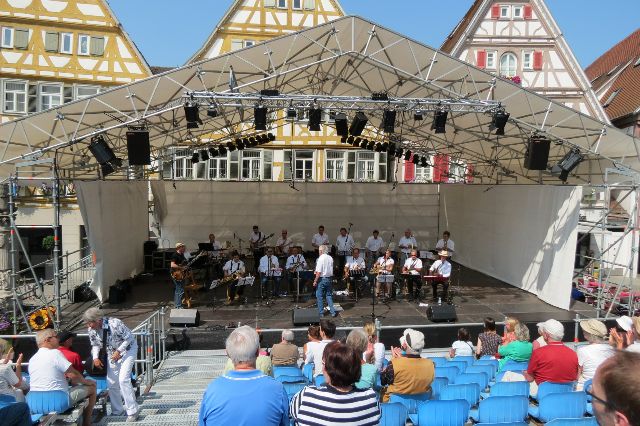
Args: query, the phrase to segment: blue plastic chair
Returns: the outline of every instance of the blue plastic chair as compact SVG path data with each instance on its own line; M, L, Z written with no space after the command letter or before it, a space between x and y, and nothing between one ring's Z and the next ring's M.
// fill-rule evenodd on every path
M300 382L296 383L292 383L286 382L282 384L284 388L289 400L289 403L291 403L292 399L295 395L297 393L306 387L306 383L302 383Z
M435 371L435 377L442 377L447 378L449 383L453 383L455 379L459 374L459 371L457 367L442 367L436 366Z
M490 393L481 393L481 397L485 398L497 396L522 396L529 397L530 386L528 382L524 381L518 382L498 382L490 388Z
M63 413L71 407L71 402L67 393L63 391L29 391L26 396L26 402L28 403L32 415L42 414L43 415L54 412L59 413Z
M96 392L98 395L102 392L108 390L108 386L106 376L95 376L87 375L86 377L87 379L92 380L96 382Z
M443 357L429 357L426 359L430 359L433 362L436 367L445 366L446 366L448 362L447 358Z
M407 414L408 416L407 409L403 404L396 402L391 402L387 403L380 404L381 411L380 426L403 426L406 424Z
M528 398L524 396L494 396L481 401L477 410L470 410L470 418L476 422L487 423L499 423L522 422L527 419L528 411Z
M428 401L431 397L431 392L424 392L426 393L414 394L394 394L390 395L389 402L394 403L399 403L407 408L407 414L411 419L414 424L417 424L417 413L418 405L424 401Z
M503 422L499 423L478 423L473 426L529 426L529 423L525 422L508 422L506 423Z
M326 383L326 379L325 378L323 374L316 376L314 379L314 383L316 386L320 386Z
M496 370L495 370L493 365L480 365L476 364L476 365L469 366L465 372L466 373L486 373L488 377L489 380L492 380L495 376Z
M452 384L445 387L440 394L440 400L452 400L463 399L467 401L470 407L477 405L480 398L480 386L476 383L467 383L465 384Z
M474 383L479 385L480 392L487 388L489 379L486 373L465 373L457 376L453 383L456 384L463 384Z
M473 365L492 365L494 366L496 371L498 370L499 364L499 360L491 358L484 358L484 357L480 359L475 361Z
M280 375L275 379L281 383L305 383L306 385L306 378L301 375L297 376Z
M585 417L583 418L567 418L555 419L545 424L547 425L552 426L598 426L598 423L595 417Z
M469 403L462 398L457 400L433 400L422 403L418 407L418 426L462 426L467 422L469 411Z
M432 383L431 384L431 389L432 399L439 399L442 389L443 389L449 384L449 380L447 378L443 377L435 377Z
M528 411L531 416L543 422L547 422L559 418L579 418L583 417L586 411L586 393L582 391L574 392L554 393L548 394L540 399L538 406L530 406Z
M586 411L589 415L593 416L593 412L592 397L588 394L587 393L587 398ZM592 379L590 379L584 382L583 389L585 391L590 391L592 386Z
M547 395L553 393L564 393L573 391L574 387L574 382L563 383L549 382L543 382L538 386L538 390L537 395L533 398L539 401Z
M298 367L290 366L274 366L272 369L273 373L273 377L277 379L280 376L300 376L304 377L303 372Z
M527 369L528 367L528 362L520 362L509 360L503 365L501 371L523 371Z
M494 359L494 355L485 355L481 356L480 360L490 360Z
M313 383L313 381L314 363L308 363L310 364L305 364L302 370L303 374L303 375L307 380L308 383Z
M461 361L466 362L467 366L473 365L475 358L474 356L456 356L451 360L454 361Z
M468 365L465 361L459 361L454 358L454 360L448 361L446 365L448 367L457 367L460 373L464 373L465 372Z

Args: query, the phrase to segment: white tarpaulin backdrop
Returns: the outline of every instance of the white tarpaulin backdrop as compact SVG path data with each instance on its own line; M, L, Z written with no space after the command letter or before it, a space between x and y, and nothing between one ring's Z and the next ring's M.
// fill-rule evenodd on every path
M90 182L78 181L74 183L77 189L78 199L90 246L95 253L96 269L91 287L101 302L107 299L109 286L113 285L117 279L125 279L135 275L143 270L143 244L148 238L148 182L119 182L97 181Z
M442 229L449 229L456 244L456 261L466 266L499 279L536 295L542 300L554 306L569 310L572 277L576 247L581 188L572 186L541 186L505 185L491 186L441 185L440 224Z

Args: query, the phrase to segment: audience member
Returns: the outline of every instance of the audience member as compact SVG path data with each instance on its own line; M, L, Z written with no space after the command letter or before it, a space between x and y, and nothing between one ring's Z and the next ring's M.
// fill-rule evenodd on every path
M13 403L0 408L0 416L3 426L30 426L33 424L30 413L29 406L23 402L16 402L18 403Z
M636 349L635 342L636 338L634 330L634 320L628 316L622 316L616 319L616 327L610 329L610 344L618 350L623 350L640 351L640 348Z
M494 319L490 317L486 317L484 320L484 331L479 334L476 349L476 356L479 358L486 355L493 356L498 352L498 348L502 341L502 337L497 334L496 327Z
M23 389L28 388L23 380L22 373L22 363L23 355L20 354L15 364L15 373L9 364L13 357L13 348L7 345L8 351L4 354L0 352L0 354L3 358L0 364L0 395L4 395L14 397L19 402L24 402L25 400Z
M367 352L368 343L369 343L367 334L361 329L353 329L346 338L346 344L354 349L360 356L361 364L361 374L358 381L355 384L356 388L363 389L373 388L376 382L378 371L374 364L371 362L373 357L373 352Z
M322 358L323 372L326 382L323 386L308 386L294 396L290 406L290 416L297 426L340 424L378 425L380 420L380 410L376 393L371 389L359 389L354 386L361 374L361 353L349 346L337 341L327 344Z
M29 360L30 386L30 391L62 391L68 394L70 401L74 404L88 398L88 403L83 413L83 426L91 426L92 413L96 400L96 385L94 381L85 379L62 354L58 349L58 340L56 332L52 329L46 329L36 332L36 342L39 349ZM67 377L71 380L73 386L69 388Z
M273 345L270 352L272 366L297 366L300 356L298 347L294 343L294 335L293 330L282 330L281 338L281 342Z
M382 402L388 402L391 394L415 394L424 393L430 391L432 382L435 374L435 367L432 361L425 358L421 358L420 353L423 348L425 343L423 333L412 329L405 329L400 339L401 347L391 347L392 358L390 363L383 371L381 375L381 382L383 386L387 386L386 390L382 396ZM401 353L404 349L405 354Z
M382 371L385 354L385 348L384 344L378 341L376 325L370 322L364 325L363 328L368 337L368 342L367 353L373 353L373 363L378 371Z
M586 298L585 297L584 293L577 288L577 283L573 282L575 283L572 283L571 298L573 300L584 302Z
M204 394L199 415L199 425L203 426L226 425L276 425L289 426L288 409L288 398L283 385L256 368L256 361L260 350L259 337L257 332L249 326L243 326L234 330L226 340L226 353L233 363L234 369L215 379L208 386Z
M71 349L73 344L73 338L77 336L75 333L68 331L61 331L58 335L60 345L59 350L72 365L75 369L81 373L85 370L80 355L76 352Z
M625 349L629 351L640 353L640 317L636 316L633 319L633 324L634 326L632 331L633 335L632 343Z
M548 343L545 342L543 334L543 330L544 322L541 322L537 324L537 329L539 337L534 340L533 345L533 349L534 351L539 348L544 346Z
M456 356L473 356L475 352L475 348L470 340L470 334L466 328L459 328L457 335L457 340L453 342L452 346L449 352L449 356L452 358Z
M505 345L511 342L516 340L515 329L516 326L519 322L519 320L513 317L507 317L505 320L505 325L504 334L502 342L502 345Z
M319 325L312 325L308 327L308 331L307 335L308 341L304 344L303 349L303 359L306 359L307 352L309 346L313 346L314 344L319 342L322 340L320 336L320 329Z
M590 344L578 347L577 352L579 368L577 390L582 390L585 381L593 378L597 368L601 364L607 359L614 355L614 350L606 341L607 329L604 323L595 319L580 321L580 326L583 331L584 337Z
M627 351L619 351L600 365L595 374L591 391L593 411L599 426L635 426L640 425L640 354Z
M502 345L498 348L498 352L501 357L499 363L499 371L502 371L505 365L508 361L523 362L528 362L532 356L533 346L530 340L529 328L524 324L519 322L515 327L516 340L506 345Z
M314 363L314 370L313 377L322 374L322 367L323 353L326 345L333 341L336 329L335 323L328 319L322 319L320 322L320 335L322 340L313 346L308 347L305 364Z
M259 338L259 347L260 347L256 361L256 368L264 374L268 376L272 376L272 363L271 358L268 352L262 349L263 335L260 329L255 330L257 331ZM227 360L223 373L227 374L226 373L234 370L234 365L230 356Z

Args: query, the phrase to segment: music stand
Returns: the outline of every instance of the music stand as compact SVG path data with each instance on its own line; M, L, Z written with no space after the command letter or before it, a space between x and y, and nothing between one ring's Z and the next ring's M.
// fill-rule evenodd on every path
M238 282L236 286L236 292L238 287L248 287L253 286L253 285L255 281L255 277L251 275L247 275L249 276L242 277L238 279ZM248 296L244 296L244 303L246 304L248 300ZM244 295L244 290L243 293Z
M221 280L219 279L213 279L209 287L209 290L212 290L212 302L206 306L212 306L212 311L215 311L216 306L216 302L215 289L217 289L221 284Z

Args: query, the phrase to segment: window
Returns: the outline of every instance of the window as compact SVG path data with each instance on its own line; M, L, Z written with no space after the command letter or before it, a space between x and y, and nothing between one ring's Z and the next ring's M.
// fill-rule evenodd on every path
M264 7L270 7L272 8L276 6L276 0L264 0Z
M40 86L40 110L43 111L58 106L62 104L62 86L58 85L44 84Z
M307 10L315 10L315 0L304 0L304 9Z
M27 86L26 82L22 82L4 81L4 112L13 113L26 113Z
M516 71L517 61L516 56L512 53L506 53L501 56L500 62L500 75L507 77L513 77L516 75Z
M458 160L452 160L449 165L449 182L464 182L466 175L466 164Z
M292 0L292 9L302 9L302 0Z
M294 153L294 175L296 180L302 180L309 181L314 179L313 171L313 151L307 151L296 150Z
M81 259L83 259L91 255L91 249L88 240L85 227L84 225L80 225L80 255Z
M277 7L282 9L286 9L287 7L287 0L277 0Z
M244 44L242 40L232 40L231 43L231 51L234 51L242 49L244 46Z
M510 11L511 7L509 6L500 6L500 18L502 18L506 19L510 18Z
M358 152L357 161L357 180L362 181L371 181L375 179L375 152Z
M255 41L251 40L245 40L244 43L244 47L250 47L255 45Z
M13 40L14 32L13 28L9 27L3 27L2 30L2 36L0 46L4 48L13 48Z
M229 178L228 173L228 160L226 156L224 157L211 158L209 161L209 172L208 177L212 180L225 180Z
M523 7L521 6L513 6L512 12L513 14L513 18L516 19L523 19Z
M524 69L528 70L533 69L533 51L523 51L523 57L522 55L523 63L523 69Z
M261 180L261 155L260 151L250 150L252 151L248 151L244 150L246 151L242 151L241 172L241 180Z
M191 151L182 149L184 150L176 150L174 154L174 179L189 179L193 176L193 171L191 157Z
M489 69L496 69L496 62L497 52L495 51L486 51L486 68Z
M68 54L72 54L73 52L73 34L71 33L61 33L60 36L60 47L59 52L61 53Z
M415 178L414 182L423 183L427 182L431 182L432 178L432 167L428 164L427 167L422 167L416 164L415 169Z
M608 98L603 105L603 108L605 108L609 106L614 100L620 92L623 89L618 89L611 93L611 94Z
M326 159L325 176L325 180L334 181L345 181L345 151L326 151Z
M81 34L78 37L78 55L89 55L90 53L90 36Z
M99 87L95 86L77 86L76 89L76 99L81 99L98 94L99 92Z
M92 37L94 36L90 37L90 54L94 56L100 56L104 55L105 44L105 40L104 37Z

